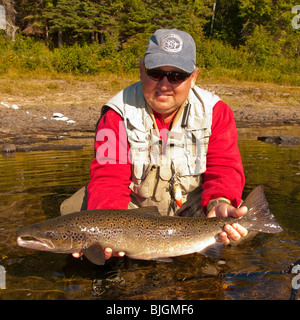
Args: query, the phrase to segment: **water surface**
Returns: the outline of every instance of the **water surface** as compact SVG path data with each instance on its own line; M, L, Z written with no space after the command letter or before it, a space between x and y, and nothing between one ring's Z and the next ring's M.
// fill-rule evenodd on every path
M285 232L272 235L260 234L251 241L238 247L225 247L222 263L195 254L177 257L170 263L161 263L120 258L110 259L105 266L95 266L85 259L74 259L71 255L42 252L21 248L16 245L15 232L19 227L58 216L60 203L83 185L89 180L89 165L93 157L92 140L86 142L83 150L18 153L9 157L0 156L0 263L6 270L6 289L0 289L0 299L121 299L125 300L146 299L167 299L178 300L201 299L289 299L292 286L292 274L262 275L263 271L272 270L283 270L300 258L300 210L298 205L300 198L300 160L299 156L300 146L288 147L267 144L256 139L260 135L300 135L299 127L285 127L262 129L239 129L239 144L245 170L246 179L245 196L257 185L264 184L266 195L272 210ZM261 272L261 275L249 276L231 275L238 272Z

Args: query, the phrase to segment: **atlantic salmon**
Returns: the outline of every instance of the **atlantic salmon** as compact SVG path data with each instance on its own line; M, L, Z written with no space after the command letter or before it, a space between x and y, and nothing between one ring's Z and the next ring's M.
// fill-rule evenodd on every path
M269 233L275 233L283 231L274 215L270 212L268 203L265 196L263 185L255 188L247 197L243 203L248 209L247 214L239 218L210 218L167 216L161 216L155 207L148 207L133 209L102 209L76 212L24 227L17 231L17 245L26 248L57 253L68 253L81 252L94 264L101 265L105 264L104 248L112 248L113 252L124 251L129 258L147 260L161 260L197 252L209 257L220 258L224 244L219 241L218 234L222 231L225 224L238 223L250 231Z

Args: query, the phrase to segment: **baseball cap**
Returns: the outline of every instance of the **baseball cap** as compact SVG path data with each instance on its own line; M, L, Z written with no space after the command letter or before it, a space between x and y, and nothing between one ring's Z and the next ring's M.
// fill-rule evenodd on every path
M144 57L144 61L146 69L151 69L160 67L165 66L173 66L183 70L184 71L190 73L194 70L194 67L196 63L196 46L194 41L192 37L186 32L175 29L158 29L150 38L147 45L146 50Z

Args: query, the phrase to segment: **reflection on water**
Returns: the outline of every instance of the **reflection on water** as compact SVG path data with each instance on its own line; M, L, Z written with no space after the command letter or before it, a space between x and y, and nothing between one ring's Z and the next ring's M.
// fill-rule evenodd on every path
M251 241L238 247L226 247L223 254L224 264L195 254L174 258L172 263L161 263L120 258L110 259L105 266L95 266L85 259L74 259L71 255L42 252L24 249L16 246L15 232L21 226L58 216L60 203L89 180L89 166L93 153L92 146L76 151L59 151L19 153L11 157L0 157L0 264L6 268L6 289L0 289L0 299L131 299L171 299L175 300L198 299L290 299L292 275L288 274L276 275L236 276L231 274L238 272L255 272L271 270L283 270L300 258L300 213L299 208L300 192L299 181L300 171L299 146L285 147L267 144L255 139L260 135L299 135L299 127L263 129L239 130L239 143L244 165L246 177L245 196L258 184L265 184L265 191L272 211L285 231L274 235L260 234ZM216 276L221 273L226 276Z

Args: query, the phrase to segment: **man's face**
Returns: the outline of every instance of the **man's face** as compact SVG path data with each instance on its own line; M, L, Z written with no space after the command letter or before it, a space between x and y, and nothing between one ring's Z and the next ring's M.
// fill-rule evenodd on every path
M199 71L200 70L196 68L190 77L181 83L177 84L171 84L165 76L161 81L155 81L149 78L149 77L146 73L143 63L141 63L140 68L140 78L142 82L143 93L146 100L149 106L154 110L159 113L164 117L175 113L176 110L184 103L188 96L189 90L195 86L196 81ZM166 71L183 72L182 70L175 67L166 66L157 68L159 70Z

